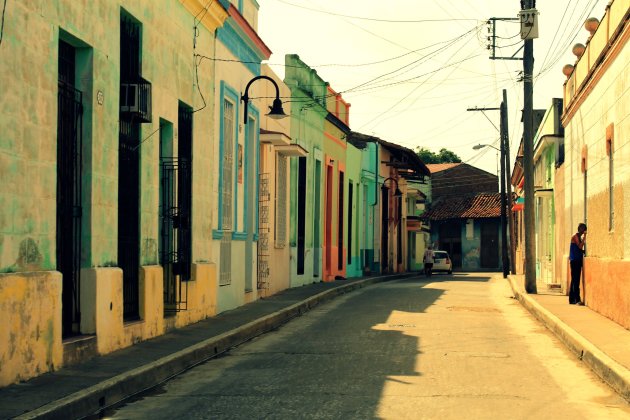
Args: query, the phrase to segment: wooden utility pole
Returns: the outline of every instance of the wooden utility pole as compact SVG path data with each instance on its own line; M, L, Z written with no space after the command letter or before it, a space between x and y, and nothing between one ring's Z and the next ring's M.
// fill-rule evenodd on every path
M503 100L501 105L502 111L502 122L504 120L502 140L502 147L506 171L505 170L506 189L507 211L509 230L508 241L509 239L509 256L510 270L512 274L516 274L515 265L514 221L512 208L513 202L511 183L510 149L509 139L508 118L507 92L505 88L503 91Z
M533 51L533 39L525 36L524 43L523 66L524 92L523 119L523 159L525 200L524 207L525 251L525 289L527 293L533 294L537 293L536 279L535 256L534 179L533 156L533 69L534 62ZM529 10L535 8L535 0L521 0L521 10Z
M510 177L507 175L510 161L505 159L505 140L508 136L507 129L507 103L505 97L507 91L503 90L504 99L499 108L468 108L467 111L477 111L500 110L500 146L498 150L494 146L488 145L476 145L474 149L487 146L492 147L500 152L500 177L501 215L501 250L503 278L507 278L509 271L509 262L511 257L508 256L508 239L507 230L508 198L506 192L506 184L509 183Z

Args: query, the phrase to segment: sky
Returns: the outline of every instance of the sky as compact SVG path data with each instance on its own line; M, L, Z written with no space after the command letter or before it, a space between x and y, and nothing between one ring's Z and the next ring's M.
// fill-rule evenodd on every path
M521 2L517 0L259 0L258 33L273 53L268 62L275 73L284 78L284 54L296 54L350 103L350 128L412 149L423 147L435 152L443 148L453 151L465 162L492 173L498 173L498 152L490 147L473 150L475 144L489 144L498 148L499 111L473 112L467 108L500 107L503 88L507 91L511 161L512 165L522 134L521 111L523 103L523 84L519 79L524 65L521 60L490 60L488 18L517 18ZM561 68L576 61L571 49L576 42L586 43L589 34L582 25L588 17L602 18L608 0L538 0L536 4L539 15L539 38L534 40L534 109L548 109L554 97L562 98L565 78ZM519 21L498 21L496 27L496 56L522 56Z

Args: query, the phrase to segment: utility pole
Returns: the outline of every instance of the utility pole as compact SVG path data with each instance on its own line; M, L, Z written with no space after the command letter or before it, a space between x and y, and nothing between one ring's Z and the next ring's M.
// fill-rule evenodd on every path
M506 191L507 209L509 232L508 238L509 242L509 256L510 270L512 274L516 274L515 263L514 225L512 206L513 201L512 196L510 165L510 147L509 140L508 115L507 94L506 89L503 89L503 99L501 107L503 125L502 146L505 163L506 173L505 171Z
M530 32L535 26L535 9L532 14L528 12L535 8L535 0L521 0L521 37L524 41L523 68L524 90L523 121L523 158L525 199L524 208L525 250L525 289L527 293L533 294L537 293L535 263L535 246L534 191L533 148L533 67L534 63L533 50L533 36L529 36L529 32L523 31L529 24ZM532 21L528 22L531 17Z
M508 199L506 195L506 180L510 179L507 173L507 168L506 163L510 161L505 159L505 140L508 136L507 129L507 107L505 97L507 91L503 90L504 99L499 108L468 108L467 111L481 111L492 124L492 121L487 117L483 111L496 110L500 110L500 145L499 149L500 155L500 185L501 207L501 249L503 278L507 278L509 271L508 245L507 232L507 207ZM477 145L472 148L476 149L487 146L494 147L490 145Z
M507 251L507 230L506 211L507 207L506 186L506 172L505 150L504 146L505 142L506 120L505 106L503 101L500 106L500 148L501 160L500 164L501 170L501 180L500 184L501 192L501 238L502 260L503 278L507 278L509 271L509 267Z

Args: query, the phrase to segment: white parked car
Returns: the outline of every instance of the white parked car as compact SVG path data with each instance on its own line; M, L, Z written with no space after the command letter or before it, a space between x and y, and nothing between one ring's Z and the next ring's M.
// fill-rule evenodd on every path
M434 272L442 271L443 272L447 272L448 274L452 274L452 261L446 251L436 250L434 253L434 262L432 270Z

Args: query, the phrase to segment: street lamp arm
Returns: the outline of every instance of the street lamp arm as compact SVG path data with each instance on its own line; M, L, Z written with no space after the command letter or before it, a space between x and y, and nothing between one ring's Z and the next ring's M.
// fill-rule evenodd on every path
M395 185L395 188L394 197L402 197L402 192L400 191L398 183L396 179L392 177L389 177L384 180L381 188L384 189L386 189L385 183L389 180L393 181Z
M270 81L273 85L275 89L276 93L276 97L273 102L273 106L269 107L271 111L267 115L272 118L277 119L282 118L287 116L284 112L282 108L282 102L280 99L280 95L279 88L275 80L268 76L264 75L260 75L253 78L247 83L244 94L241 97L241 101L245 102L244 103L244 124L247 124L248 116L248 106L249 98L248 91L252 83L260 79L264 79Z
M474 146L473 145L473 150L479 150L485 147L489 147L494 149L500 152L501 150L498 148L489 144L478 144Z

